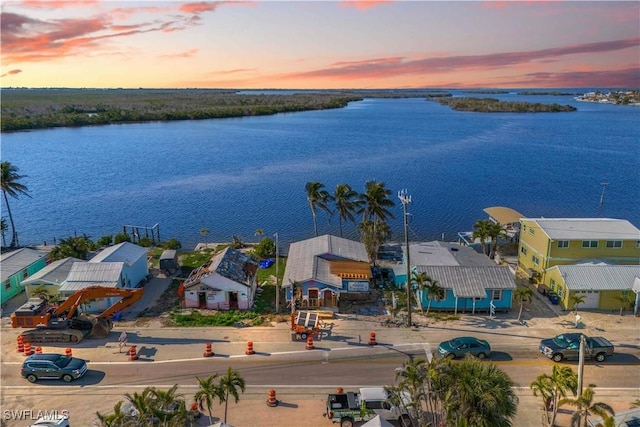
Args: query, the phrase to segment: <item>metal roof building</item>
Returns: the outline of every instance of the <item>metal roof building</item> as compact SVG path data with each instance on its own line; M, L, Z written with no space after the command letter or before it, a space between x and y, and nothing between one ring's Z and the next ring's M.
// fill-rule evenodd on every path
M100 262L96 263L86 262L75 262L72 267L67 278L60 287L60 291L66 293L71 293L91 286L114 287L119 287L122 282L122 274L124 263L120 262Z
M543 232L552 240L579 240L583 239L594 240L605 240L609 239L614 240L640 240L640 230L627 220L603 218L527 218L527 220L536 222Z
M417 266L416 269L418 273L424 272L430 277L438 281L440 286L445 289L452 289L455 297L460 298L482 298L486 296L486 289L516 289L513 275L508 266L477 267L475 266Z
M0 281L4 282L12 276L39 260L47 256L47 252L36 250L29 248L22 248L17 250L0 254L0 262L1 266L0 271Z
M580 265L561 265L553 267L549 270L558 269L568 289L572 291L609 290L631 290L634 284L635 279L640 277L640 266L626 265L595 265L584 264Z
M82 263L87 262L80 259L72 257L68 257L51 263L41 270L29 277L29 278L22 281L23 286L37 283L60 284L66 280L70 271L74 263Z

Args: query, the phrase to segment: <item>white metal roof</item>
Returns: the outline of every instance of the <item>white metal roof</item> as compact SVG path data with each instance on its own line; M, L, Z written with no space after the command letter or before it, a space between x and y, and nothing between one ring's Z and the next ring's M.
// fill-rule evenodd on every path
M287 262L282 285L286 287L292 282L314 279L329 283L336 284L336 280L329 273L329 263L321 261L330 258L369 262L364 244L332 235L324 235L290 244L288 253ZM337 284L341 287L341 280Z
M89 261L90 263L109 262L123 262L130 265L136 262L139 258L144 257L146 260L147 253L147 249L129 242L123 242L119 244L105 248Z
M441 287L447 289L452 289L456 297L465 298L482 298L486 296L486 289L515 289L514 277L508 266L482 266L478 267L474 266L416 266L417 272L424 272L433 279L438 281Z
M640 276L640 266L630 265L598 265L582 264L580 265L563 265L552 267L559 270L568 289L573 291L580 290L632 290L635 279Z
M0 256L0 281L3 282L11 277L11 276L29 266L47 255L47 252L36 250L29 248L22 248L14 251L1 253Z
M76 262L72 266L67 278L60 287L60 291L75 291L92 286L117 287L121 277L124 263L120 262L80 263Z
M26 285L34 283L40 283L44 282L52 284L59 284L66 280L71 269L74 263L83 263L86 261L72 257L68 257L63 259L53 262L27 279L22 281L22 285Z
M640 230L627 220L604 218L527 218L528 220L535 221L546 234L553 240L640 240Z

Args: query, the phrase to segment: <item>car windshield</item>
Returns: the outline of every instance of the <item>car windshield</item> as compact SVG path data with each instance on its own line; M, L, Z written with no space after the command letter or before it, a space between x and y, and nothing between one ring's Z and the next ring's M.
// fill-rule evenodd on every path
M454 339L449 342L452 348L458 348L462 346L463 344L463 342L459 339Z
M64 356L60 356L54 363L60 368L64 368L70 363L71 359L71 358Z
M559 346L564 348L568 347L571 342L571 341L567 339L564 335L557 335L553 340L554 343Z

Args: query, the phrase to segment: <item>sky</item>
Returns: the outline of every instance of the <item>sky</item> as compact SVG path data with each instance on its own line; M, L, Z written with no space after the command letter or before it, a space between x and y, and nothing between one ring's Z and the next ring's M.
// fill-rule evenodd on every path
M1 87L148 88L229 88L330 89L353 88L569 88L573 87L640 88L640 1L376 1L190 1L3 0L1 4Z

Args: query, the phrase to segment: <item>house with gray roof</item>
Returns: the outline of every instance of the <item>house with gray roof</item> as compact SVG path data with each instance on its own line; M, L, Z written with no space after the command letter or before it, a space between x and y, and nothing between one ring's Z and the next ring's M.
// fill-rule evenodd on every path
M123 273L124 263L120 262L100 262L96 263L86 262L74 262L65 281L60 286L60 292L62 296L67 297L80 290L95 286L99 286L107 288L122 288L124 284L124 280ZM90 303L83 304L83 310L86 312L101 312L116 302L121 298L102 298Z
M212 256L211 260L192 272L187 279L181 286L181 290L184 294L185 307L221 310L247 310L253 308L257 285L257 275L258 263L244 252L228 247L219 253Z
M49 261L48 253L43 251L27 248L23 248L7 252L0 253L0 279L2 283L0 290L0 304L4 305L9 300L22 292L24 288L21 282L31 276L45 267Z
M60 287L67 278L70 271L74 263L80 263L87 262L80 259L72 257L68 257L53 262L28 278L22 281L27 297L30 298L34 297L34 291L38 288L43 289L48 295L53 296L58 295L60 291Z
M147 249L129 242L122 242L122 243L105 248L89 261L90 263L119 262L123 264L123 269L122 273L123 279L123 287L130 288L138 287L147 277L149 273L147 254Z
M357 298L368 294L372 273L365 247L362 243L331 235L324 235L313 238L292 243L289 248L286 266L282 286L286 291L286 300L291 303L293 292L293 284L296 283L295 298L302 308L336 308L340 297L352 297Z
M618 310L622 308L630 309L634 307L636 296L633 289L635 281L640 277L640 265L617 265L602 263L586 263L582 264L554 266L546 271L550 290L558 295L560 304L564 309L573 309L572 296L581 294L584 298L584 302L579 304L580 309Z
M512 306L512 294L516 287L513 274L508 266L472 266L450 265L438 266L420 265L413 268L416 274L424 273L433 280L438 282L438 286L444 290L444 299L435 299L425 290L416 290L417 298L425 309L430 304L431 309L447 311L474 313L478 311L490 312L491 308L496 311L509 311Z

